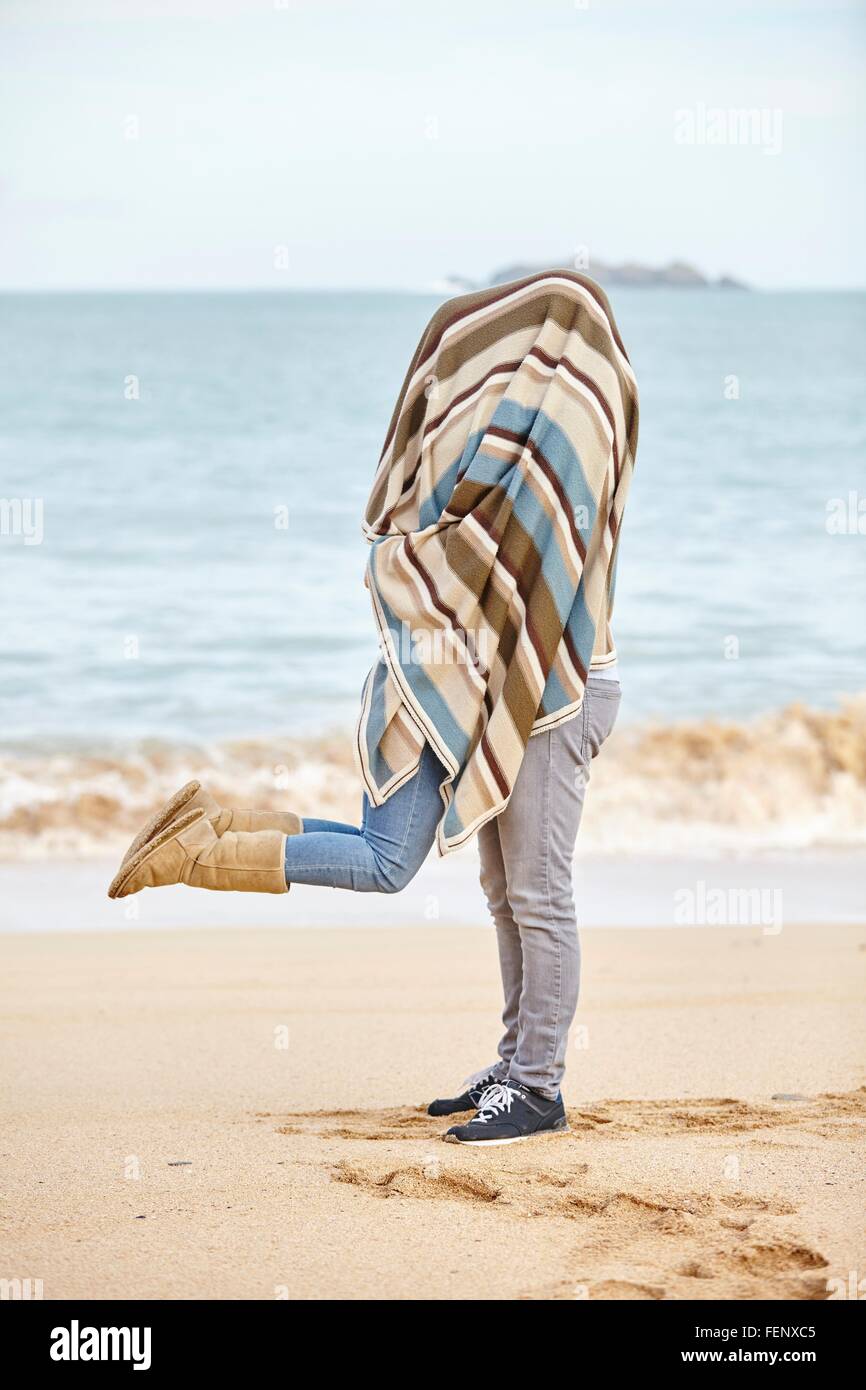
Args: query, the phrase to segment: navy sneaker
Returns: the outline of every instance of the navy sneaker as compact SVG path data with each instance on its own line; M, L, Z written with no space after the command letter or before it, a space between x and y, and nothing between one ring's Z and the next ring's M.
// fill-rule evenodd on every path
M466 1124L452 1127L444 1137L449 1142L500 1145L513 1143L542 1134L567 1132L568 1128L564 1105L560 1093L555 1100L548 1099L523 1084L508 1081L489 1087L474 1118Z
M427 1113L432 1116L444 1116L477 1109L484 1092L491 1086L498 1083L499 1079L495 1074L495 1064L468 1077L463 1084L467 1089L457 1097L434 1100L428 1107Z

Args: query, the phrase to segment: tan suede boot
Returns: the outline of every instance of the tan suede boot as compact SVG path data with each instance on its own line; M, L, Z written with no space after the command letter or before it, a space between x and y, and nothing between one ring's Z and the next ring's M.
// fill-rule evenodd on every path
M170 798L164 805L147 823L134 839L123 857L122 864L128 863L140 849L177 818L185 810L202 809L219 837L227 830L241 831L278 830L287 835L302 833L302 819L293 813L222 808L197 780L189 782Z
M127 896L144 888L179 884L222 891L284 893L288 891L284 872L285 833L275 829L241 832L229 831L218 837L203 808L185 809L170 825L159 831L123 865L109 887L108 895L113 898Z

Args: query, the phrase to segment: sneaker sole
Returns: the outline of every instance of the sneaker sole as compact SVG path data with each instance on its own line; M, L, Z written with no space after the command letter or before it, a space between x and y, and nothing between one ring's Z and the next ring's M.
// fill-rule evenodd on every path
M446 1142L455 1143L472 1147L486 1147L503 1146L534 1139L565 1135L571 1132L568 1126L559 1128L534 1132L530 1134L501 1139L463 1139L458 1136L447 1134L443 1137Z

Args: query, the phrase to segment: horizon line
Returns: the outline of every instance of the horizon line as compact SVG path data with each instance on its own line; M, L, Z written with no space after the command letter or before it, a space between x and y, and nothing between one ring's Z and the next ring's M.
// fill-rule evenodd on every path
M332 285L322 284L275 286L256 284L187 285L181 284L150 285L16 286L0 284L0 295L155 294L182 294L233 293L288 294L311 293L377 294L384 293L439 297L457 297L445 290L430 286L404 285ZM701 293L719 293L724 295L794 293L856 293L866 291L866 284L834 285L797 284L767 287L751 284L738 288L729 288L712 282L702 285L602 285L612 291L632 290L650 294L665 290L678 294ZM480 284L475 289L493 288L494 286Z

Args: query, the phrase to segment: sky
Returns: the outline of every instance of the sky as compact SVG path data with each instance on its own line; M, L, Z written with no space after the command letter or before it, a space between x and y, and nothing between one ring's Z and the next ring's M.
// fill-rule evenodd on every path
M866 4L780 0L654 0L438 0L433 4L370 0L0 0L0 289L427 287L452 274L481 279L510 262L633 260L657 264L685 258L713 276L727 272L763 288L866 287Z

